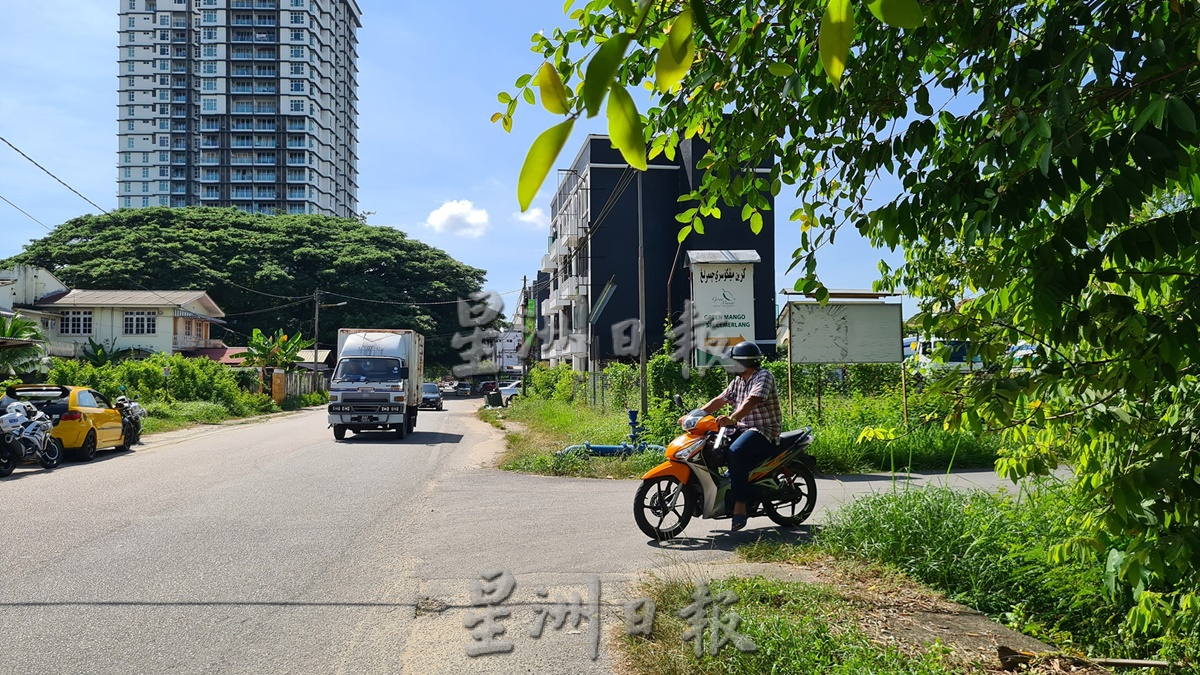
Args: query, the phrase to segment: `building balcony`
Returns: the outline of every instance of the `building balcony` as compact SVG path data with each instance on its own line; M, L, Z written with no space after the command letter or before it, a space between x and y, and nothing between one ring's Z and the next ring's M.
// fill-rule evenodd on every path
M549 254L552 261L556 261L565 258L568 254L568 249L565 245L561 237L550 243L549 250Z
M187 351L201 349L221 347L225 346L222 341L213 339L207 339L201 335L201 336L174 335L172 341L173 350L178 350Z

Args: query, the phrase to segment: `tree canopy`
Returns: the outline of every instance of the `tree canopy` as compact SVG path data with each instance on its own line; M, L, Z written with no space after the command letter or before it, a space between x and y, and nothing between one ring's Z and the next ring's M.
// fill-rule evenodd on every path
M313 334L313 294L321 290L320 340L323 345L335 344L338 327L387 327L416 329L427 336L427 359L455 362L460 361L449 340L459 327L454 301L480 291L486 272L457 261L443 251L413 239L393 228L366 225L355 220L312 215L253 215L230 209L192 208L121 209L108 215L85 215L66 222L3 264L25 263L50 269L70 287L93 289L193 289L206 290L227 315L227 344L245 346L254 328Z
M946 338L967 339L991 363L1003 362L1009 346L1028 341L1035 354L983 377L948 378L943 386L959 403L946 424L1005 433L1021 448L1001 458L997 468L1013 478L1070 462L1089 510L1078 515L1079 537L1054 550L1054 556L1099 556L1107 565L1110 593L1132 593L1139 603L1129 618L1136 629L1193 629L1200 618L1200 406L1198 300L1200 296L1200 173L1196 116L1200 86L1200 4L1193 0L981 0L974 2L807 0L594 0L570 11L569 26L533 35L533 49L547 65L519 78L494 119L509 128L520 102L535 103L535 87L546 109L565 118L535 141L520 176L519 199L525 208L578 117L597 115L607 93L610 136L632 166L674 148L680 138L698 136L712 148L699 162L704 181L678 215L687 236L721 205L739 208L752 231L766 206L758 191L794 190L803 205L791 215L801 233L793 264L805 274L796 286L825 300L815 254L849 224L878 246L903 249L905 264L896 270L881 264L880 288L901 289L920 300L922 329ZM649 90L643 117L625 89ZM746 171L767 156L776 160L769 177Z

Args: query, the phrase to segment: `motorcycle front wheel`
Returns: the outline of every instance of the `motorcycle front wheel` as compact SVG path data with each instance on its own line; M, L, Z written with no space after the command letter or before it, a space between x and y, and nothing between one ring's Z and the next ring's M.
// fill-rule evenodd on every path
M636 492L634 506L634 517L639 529L647 536L659 541L666 541L680 534L691 519L694 507L693 503L694 499L693 491L689 489L674 476L661 476L656 478L645 480Z
M18 461L16 455L9 453L0 453L0 478L4 478L10 476L14 471Z
M51 438L46 447L41 454L39 461L40 465L45 469L52 469L60 464L63 454L63 447L58 438Z
M799 463L794 463L780 470L775 477L780 489L763 501L763 508L767 516L778 525L785 527L798 526L810 517L814 509L817 495L817 489L814 475L808 467Z

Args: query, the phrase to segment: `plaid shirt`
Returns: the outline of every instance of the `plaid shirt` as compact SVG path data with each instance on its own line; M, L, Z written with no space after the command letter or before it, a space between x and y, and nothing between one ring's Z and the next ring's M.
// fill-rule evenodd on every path
M769 370L760 367L747 379L739 375L732 380L721 395L722 399L736 410L746 399L753 396L761 399L760 403L754 408L740 421L739 426L757 430L772 441L777 443L782 430L782 414L778 398L775 379Z

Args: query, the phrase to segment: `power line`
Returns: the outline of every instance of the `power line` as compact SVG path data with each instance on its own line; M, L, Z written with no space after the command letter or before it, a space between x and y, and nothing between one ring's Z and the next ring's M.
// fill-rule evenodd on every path
M148 288L128 275L122 272L117 272L117 274L123 277L128 281L142 290L153 294L159 297L164 303L172 308L184 311L192 315L192 312L181 305L169 299L158 291ZM3 196L0 197L5 202L40 225L48 231L53 233L53 228L51 228ZM213 324L228 332L249 339L250 336L227 327L222 324Z
M180 261L202 270L216 277L220 281L245 291L277 299L294 300L310 296L285 296L264 292L238 284L221 276L221 273L208 267L187 259L169 248L164 247L159 249L166 252ZM1 135L0 140L20 155L49 176L88 203L106 215L111 215L111 212L96 204L14 145ZM34 219L38 223L45 227L43 223Z

